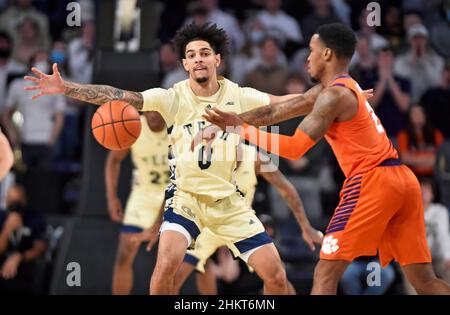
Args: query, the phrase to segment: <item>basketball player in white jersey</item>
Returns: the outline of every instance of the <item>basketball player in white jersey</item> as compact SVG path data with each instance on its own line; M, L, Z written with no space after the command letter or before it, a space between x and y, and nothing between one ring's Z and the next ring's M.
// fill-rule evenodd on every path
M171 183L167 188L164 221L161 227L157 260L150 284L150 294L173 294L175 275L182 263L186 250L197 237L205 226L222 238L235 256L242 259L255 270L264 283L264 294L288 294L286 274L278 252L262 224L237 190L234 177L237 164L237 149L240 139L238 135L222 133L210 148L199 144L192 152L190 146L195 134L206 126L203 114L206 107L241 113L262 106L300 98L306 101L301 109L291 114L296 115L308 113L322 87L318 85L302 95L287 95L278 97L249 88L242 88L230 81L216 75L222 56L226 56L228 40L225 31L207 23L201 26L190 24L178 31L174 39L174 44L184 68L189 74L189 79L179 82L169 89L154 88L141 92L134 92L103 85L79 84L63 80L55 63L52 76L45 74L36 69L32 69L36 76L25 76L35 84L24 89L39 91L32 99L43 95L61 93L73 98L99 105L114 99L124 100L142 111L159 111L168 126L169 144L169 166L172 170ZM322 237L308 222L304 222L304 232L316 243L322 243Z
M133 263L139 248L140 243L135 241L138 234L150 229L150 246L154 244L159 230L162 206L164 199L164 191L169 182L170 173L167 162L167 135L165 121L158 112L145 112L141 117L142 130L135 143L128 149L117 151L110 151L106 162L105 175L107 199L110 218L114 221L122 223L114 269L112 288L112 294L130 294L133 284ZM134 166L132 187L124 212L120 201L117 195L117 189L121 162L130 152Z
M239 190L245 198L248 205L252 206L257 184L257 176L261 175L267 182L275 187L288 204L301 228L305 221L302 201L295 188L270 160L267 156L258 153L255 147L248 145L241 145L242 151L241 159L239 159L236 175L236 180ZM195 268L198 272L196 275L197 288L200 294L217 294L216 279L213 268L208 268L209 264L208 260L214 253L219 248L227 245L219 236L214 234L208 227L202 230L195 243L194 249L187 251L184 261L175 277L174 293L178 293L186 280ZM313 251L315 248L314 243L307 233L303 233L303 237L305 241ZM295 290L292 284L288 283L289 294L295 294Z

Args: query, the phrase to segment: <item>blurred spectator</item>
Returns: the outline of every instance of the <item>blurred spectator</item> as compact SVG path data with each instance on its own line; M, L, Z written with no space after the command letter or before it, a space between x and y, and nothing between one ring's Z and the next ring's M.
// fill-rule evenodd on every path
M167 89L172 87L176 83L180 81L184 80L188 78L188 73L184 69L179 61L176 53L172 44L170 43L165 43L161 45L159 52L159 57L161 69L162 80L161 87Z
M410 86L409 81L393 74L394 56L391 48L387 47L378 51L376 68L368 69L363 68L361 63L355 70L359 83L363 89L374 88L374 96L368 100L371 105L380 119L388 135L391 139L395 138L398 132L404 127L405 115L409 107L410 97L409 98Z
M230 39L230 51L233 53L238 51L245 45L245 40L239 25L235 17L232 15L223 11L219 7L219 0L198 0L199 2L207 12L207 21L213 23L217 24L217 26L224 29L227 33ZM185 21L185 24L190 24L192 21L192 16Z
M341 21L349 26L351 26L351 17L350 19L351 8L348 2L350 1L342 0L331 0L331 4L333 8L333 9L337 16Z
M404 32L401 21L401 12L399 8L394 5L388 5L386 9L384 14L382 14L382 20L380 28L380 34L388 40L390 46L397 52L400 48L403 43L404 37Z
M432 125L439 129L443 134L445 138L450 138L450 125L448 122L450 115L450 106L449 102L450 98L450 60L443 70L439 86L430 89L425 92L421 99L421 104L423 105L427 115Z
M39 44L38 40L39 29L37 23L33 20L27 17L18 27L19 32L18 36L18 40L14 46L13 55L14 60L19 64L26 67L29 63L31 57L39 50L45 48Z
M75 82L80 83L91 83L92 79L95 38L95 23L87 21L82 24L82 34L80 38L76 38L69 42L68 49L68 56L69 68L71 75Z
M436 9L435 15L432 21L429 25L430 35L430 40L433 46L440 55L446 58L450 58L450 1L442 1L441 5Z
M303 38L300 27L296 20L292 17L284 12L281 8L282 4L282 0L263 0L264 8L256 17L261 23L264 28L272 35L277 37L283 44L288 41L299 43L303 42Z
M367 18L370 12L364 8L363 10L362 8L359 18L359 29L357 32L358 35L362 34L368 37L372 49L376 51L388 45L388 41L383 36L379 35L376 31L376 27L374 26L370 26L367 22Z
M442 71L444 66L444 62L442 58L434 52L428 44L428 32L425 26L417 24L410 27L407 34L411 47L407 52L397 57L394 67L394 72L400 76L411 79L411 95L413 102L417 102L421 96L428 88L437 86L440 81Z
M32 4L33 0L13 0L11 6L4 12L0 16L0 29L7 31L13 38L15 43L20 42L19 38L20 38L19 30L18 26L22 24L26 19L35 21L36 25L35 41L38 46L45 49L49 47L50 39L48 21L47 17L42 13L35 9Z
M54 155L57 160L62 161L75 161L78 148L80 141L79 131L80 127L80 111L83 105L83 103L77 100L69 98L66 98L67 105L64 110L64 127L61 132L59 139L56 143ZM56 63L61 74L66 80L73 80L68 66L67 45L61 41L54 41L50 56L50 64Z
M392 265L385 266L387 267L382 269L379 265L380 271L379 284L369 285L368 278L369 273L375 269L368 264L380 264L378 258L374 257L359 257L352 261L347 268L342 277L340 283L340 287L345 295L384 295L395 280L395 271Z
M441 145L438 150L436 156L436 164L434 172L435 177L437 185L439 190L440 196L440 200L446 207L450 209L450 139L446 139Z
M13 146L21 145L23 160L28 167L42 169L49 169L53 147L59 136L64 124L64 112L66 105L65 97L62 95L51 96L37 99L32 101L29 93L22 89L29 84L23 79L16 79L11 84L8 91L8 95L6 103L6 110L3 116L3 120L11 142ZM51 69L48 52L40 51L33 56L30 65L45 73L49 73ZM16 108L23 115L23 126L20 127L20 137L12 121L12 114Z
M450 281L450 239L449 216L448 210L444 205L437 203L433 203L434 199L434 186L431 179L422 178L420 181L421 185L423 203L425 212L425 220L428 245L430 249L434 268L437 276L447 281Z
M330 0L316 0L314 1L310 0L310 1L314 8L314 11L306 16L303 20L301 25L303 32L304 43L309 43L310 39L320 25L325 24L331 23L342 22L341 21L334 12L330 4Z
M289 72L285 67L279 64L279 59L281 52L279 46L279 44L275 38L270 37L266 37L261 44L261 57L260 64L247 74L244 85L275 95L282 95L284 92L284 86Z
M16 73L20 73L25 71L25 67L21 67L16 63L12 62L11 57L12 52L13 48L13 43L11 37L6 33L0 31L0 113L2 113L4 109L7 89L9 83L8 81L10 77Z
M260 58L260 51L258 47L267 35L264 27L260 21L256 18L247 20L244 26L244 31L246 38L245 44L240 51L231 58L230 59L230 64L231 80L238 83L239 85L243 86L245 82L245 76L258 65Z
M13 185L8 192L6 203L7 207L6 211L0 211L0 291L11 293L33 293L33 283L35 276L36 260L43 255L48 245L45 220L41 213L29 207L25 190L22 186Z
M207 23L208 21L208 12L204 6L199 2L195 1L188 4L187 11L191 18L193 23L197 25L203 25Z
M365 81L371 78L366 78L366 74L367 75L371 76L376 68L376 62L375 53L371 46L370 38L367 35L361 34L357 36L357 42L355 52L352 58L350 67L350 71L353 77L361 84L361 81Z
M443 137L440 131L432 127L427 118L422 107L417 105L415 105L410 108L408 115L408 119L406 129L401 131L398 135L398 150L400 157L405 164L409 166L416 175L423 176L432 176L436 160L436 151L443 141Z

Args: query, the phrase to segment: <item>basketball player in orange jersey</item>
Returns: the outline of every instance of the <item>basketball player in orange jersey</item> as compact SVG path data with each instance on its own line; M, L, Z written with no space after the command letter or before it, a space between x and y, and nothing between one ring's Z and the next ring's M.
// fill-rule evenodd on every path
M340 196L340 201L330 222L322 245L319 262L315 270L312 294L335 294L339 280L351 261L360 256L373 256L378 254L384 267L393 259L399 262L405 275L419 294L450 294L450 286L436 277L431 264L431 258L425 235L424 212L422 205L420 187L414 174L398 160L398 156L381 123L366 100L359 85L347 74L350 60L354 52L356 41L353 30L338 23L320 26L310 41L310 54L308 58L308 73L324 86L311 111L300 124L294 135L288 136L265 133L243 122L257 126L274 124L292 117L294 112L306 112L307 104L302 97L275 106L269 105L239 115L214 109L206 111L205 118L223 129L231 130L225 127L245 125L240 130L243 137L271 152L273 143L278 142L279 150L274 146L274 153L290 159L298 159L324 136L331 146L346 177ZM209 127L203 138L207 140L217 127Z

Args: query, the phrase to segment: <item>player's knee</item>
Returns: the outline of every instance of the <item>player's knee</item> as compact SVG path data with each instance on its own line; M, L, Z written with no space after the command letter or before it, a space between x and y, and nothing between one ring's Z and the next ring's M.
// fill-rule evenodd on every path
M337 285L337 284L339 280L334 273L329 271L324 268L319 264L318 264L315 269L313 278L314 284L315 285L324 286Z
M122 238L120 242L116 259L117 264L120 265L124 265L131 264L133 261L139 246L136 242L133 242L131 238L127 237L126 238Z
M287 288L287 278L285 270L280 266L274 270L265 281L266 284L271 286L272 287L283 288Z
M437 277L433 274L421 274L423 275L418 275L413 277L409 280L414 288L418 294L429 294L431 289L433 288L433 285L436 280L437 282Z

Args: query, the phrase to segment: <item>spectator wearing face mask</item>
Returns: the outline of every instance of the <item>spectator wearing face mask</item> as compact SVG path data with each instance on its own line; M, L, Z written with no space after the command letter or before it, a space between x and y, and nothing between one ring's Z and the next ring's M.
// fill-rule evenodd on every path
M32 293L35 267L35 261L42 256L47 247L46 230L46 225L44 217L38 212L32 209L28 206L26 193L23 187L17 185L13 185L8 192L6 203L7 207L6 211L0 211L0 292L17 293Z
M8 90L8 95L6 101L6 108L3 114L3 122L12 145L21 147L23 160L29 168L48 169L50 165L53 147L57 140L63 127L64 121L64 112L66 105L66 101L64 96L53 96L46 98L39 98L32 102L30 93L24 93L23 88L29 84L22 78L13 81ZM50 72L49 54L45 51L39 51L32 57L30 65L45 73ZM12 122L12 115L16 109L22 114L23 122L18 131Z

